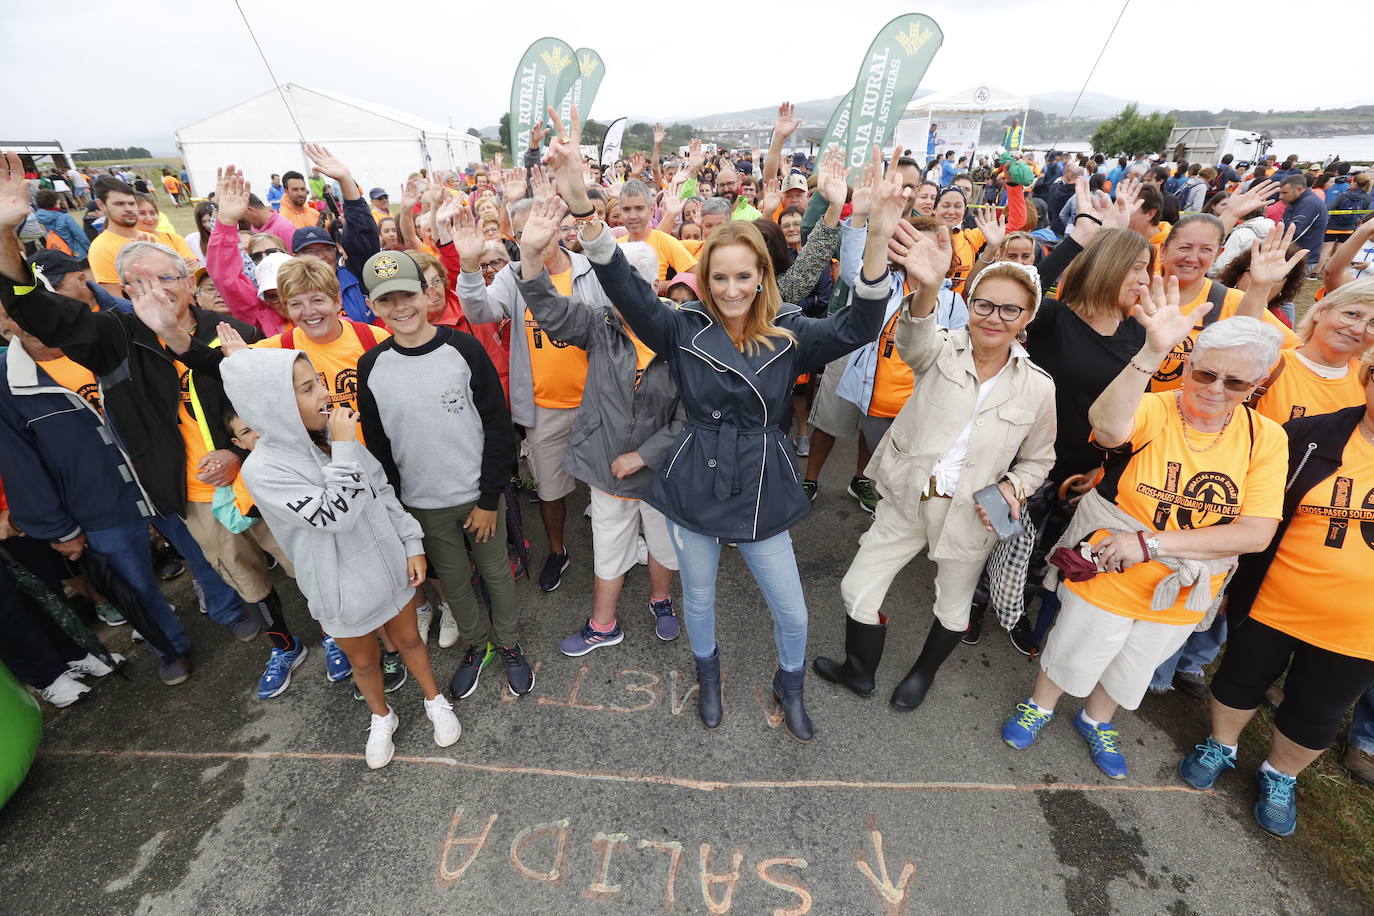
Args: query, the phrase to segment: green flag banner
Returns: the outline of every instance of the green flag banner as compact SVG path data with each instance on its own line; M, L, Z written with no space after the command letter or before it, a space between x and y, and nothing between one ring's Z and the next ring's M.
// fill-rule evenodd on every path
M577 69L571 47L560 39L545 37L532 43L521 58L511 87L510 129L512 164L519 165L522 161L525 150L529 148L531 131L534 124L545 117L545 108L561 98L577 77ZM560 90L560 86L565 78L569 83Z
M871 44L860 68L852 92L845 147L848 167L860 167L868 157L873 144L884 146L891 141L897 123L915 92L943 38L943 33L933 19L922 14L911 13L897 17L881 29Z
M561 98L558 110L566 125L569 121L572 107L577 106L582 123L586 121L605 73L604 62L597 51L587 48L580 48L575 53L577 64L577 74L572 85Z
M839 146L843 152L847 143L851 104L853 96L852 89L839 100L834 111L831 116L820 142L819 152L823 153L833 146Z

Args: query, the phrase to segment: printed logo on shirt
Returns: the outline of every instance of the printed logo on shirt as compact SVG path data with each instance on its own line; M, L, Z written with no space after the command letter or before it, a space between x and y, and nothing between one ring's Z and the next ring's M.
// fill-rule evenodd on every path
M1226 474L1215 471L1203 471L1196 474L1179 490L1180 466L1175 462L1169 462L1165 488L1161 489L1143 483L1137 484L1137 492L1159 502L1153 521L1156 530L1164 530L1171 511L1177 506L1179 527L1185 530L1228 523L1240 515L1240 491L1236 483ZM1209 516L1220 516L1219 521L1213 522Z
M102 407L100 396L100 392L98 384L92 383L87 383L80 386L76 393L89 403L95 410L100 411Z
M1182 374L1184 361L1190 354L1193 347L1193 341L1191 335L1176 344L1153 376L1154 380L1165 383L1178 379Z
M1329 505L1301 504L1297 512L1307 515L1329 518L1329 523L1323 546L1334 549L1342 549L1351 521L1359 521L1360 538L1368 548L1374 550L1374 489L1369 490L1364 496L1361 507L1351 507L1353 480L1348 477L1337 477L1332 486Z
M448 412L454 414L460 414L466 409L468 400L466 392L462 388L454 387L443 392L440 396L441 406Z
M571 346L567 342L559 341L552 338L541 328L537 321L527 318L525 323L527 328L532 332L535 349L543 349L546 340L551 346L561 349Z
M331 404L346 403L351 406L356 403L358 384L358 375L355 368L347 368L337 373L334 380L333 393L330 399Z

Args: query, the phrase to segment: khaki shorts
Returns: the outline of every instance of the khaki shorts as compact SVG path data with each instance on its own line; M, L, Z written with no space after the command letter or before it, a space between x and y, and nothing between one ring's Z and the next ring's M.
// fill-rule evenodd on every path
M813 402L808 424L838 439L854 438L858 433L863 413L857 405L840 397L837 393L837 389L849 361L849 353L827 364ZM870 447L876 446L876 442L870 442Z
M619 498L590 486L594 573L599 579L612 580L621 577L636 564L638 537L642 531L650 554L662 566L675 572L678 568L677 555L668 534L665 516L643 500Z
M529 467L538 484L538 495L541 501L553 501L561 498L572 492L576 485L575 479L561 468L577 414L578 408L548 408L535 405L535 425L527 430L526 439Z
M1132 619L1096 607L1062 585L1057 591L1061 606L1040 657L1041 668L1056 685L1075 697L1087 697L1099 682L1117 704L1128 710L1137 710L1158 666L1182 647L1195 628L1192 624L1165 624Z
M201 548L208 562L245 602L254 603L264 600L272 587L264 553L268 552L278 559L286 573L294 578L294 568L261 518L244 532L237 534L231 532L213 516L211 503L187 502L184 517L188 529Z

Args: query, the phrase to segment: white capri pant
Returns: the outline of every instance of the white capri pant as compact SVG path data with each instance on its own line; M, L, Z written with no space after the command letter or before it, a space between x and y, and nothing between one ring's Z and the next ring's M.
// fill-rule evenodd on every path
M669 570L679 570L677 556L669 536L664 515L643 500L616 497L590 485L594 576L604 580L619 579L637 563L638 537L642 529L649 552L655 561Z
M1066 692L1079 698L1088 697L1098 682L1118 705L1128 710L1138 709L1157 667L1181 648L1195 629L1193 624L1168 624L1133 619L1099 608L1061 584L1057 591L1061 606L1040 656L1040 667L1054 683Z

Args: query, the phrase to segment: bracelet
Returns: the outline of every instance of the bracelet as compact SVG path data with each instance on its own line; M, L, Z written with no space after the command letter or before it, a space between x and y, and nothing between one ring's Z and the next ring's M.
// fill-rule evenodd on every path
M1090 214L1082 213L1078 213L1075 217L1075 223L1080 219L1087 219L1100 226L1102 225L1102 221L1098 218Z
M1149 562L1152 558L1149 551L1144 532L1139 530L1136 532L1138 537L1144 558L1144 562Z
M1150 376L1154 375L1156 370L1146 368L1141 366L1134 361L1133 357L1127 362L1131 367L1142 373Z
M569 212L571 216L578 220L586 220L594 217L596 212L594 208L581 215L570 210Z
M585 216L573 216L574 220L579 229L589 223L598 221L594 210L592 213Z

